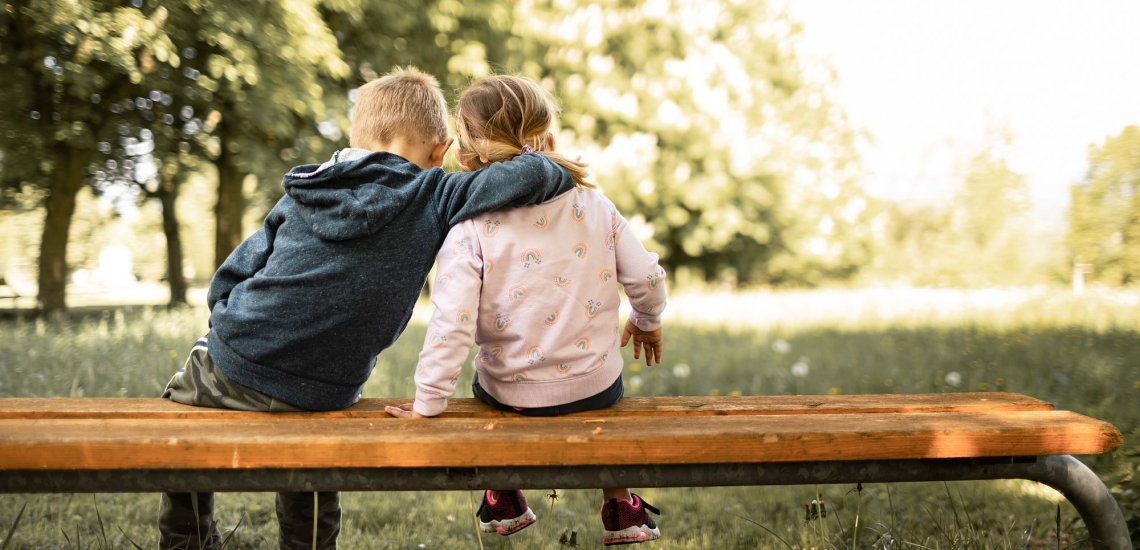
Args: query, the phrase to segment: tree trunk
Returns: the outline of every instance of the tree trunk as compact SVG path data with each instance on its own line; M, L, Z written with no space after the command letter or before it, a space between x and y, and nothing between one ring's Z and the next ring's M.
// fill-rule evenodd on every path
M245 207L245 199L243 193L243 182L247 174L236 166L235 154L230 150L231 144L222 133L221 153L215 162L218 176L218 199L215 210L216 230L215 253L215 268L220 267L230 254L242 242L242 218Z
M163 230L167 244L167 274L170 291L169 307L187 304L187 283L183 271L183 254L180 228L176 213L176 205L178 186L173 180L168 179L163 182L161 191L158 195L162 206Z
M87 163L91 156L90 151L72 148L59 143L55 148L55 163L50 183L49 194L45 202L46 213L40 248L38 283L38 299L40 308L45 314L66 311L67 249L70 226L76 205L76 195L83 185Z

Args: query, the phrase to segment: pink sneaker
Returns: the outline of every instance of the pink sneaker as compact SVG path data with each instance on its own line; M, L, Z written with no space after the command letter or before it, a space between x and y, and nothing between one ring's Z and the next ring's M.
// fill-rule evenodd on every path
M499 491L501 497L495 501L492 491L488 490L484 494L482 503L477 512L482 532L496 532L504 536L510 535L523 529L536 521L536 516L528 506L522 491Z
M649 516L648 512L660 515L660 510L645 502L637 494L632 494L632 502L624 499L611 499L603 504L601 513L604 529L603 544L607 546L611 545L632 544L655 540L659 538L660 533L654 522Z

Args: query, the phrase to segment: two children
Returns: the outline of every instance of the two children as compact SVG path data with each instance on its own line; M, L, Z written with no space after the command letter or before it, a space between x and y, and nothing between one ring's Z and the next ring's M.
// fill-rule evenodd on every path
M417 391L414 403L387 410L395 417L410 418L435 416L445 411L473 341L479 345L473 394L496 409L532 416L552 416L606 408L623 397L621 347L632 339L635 359L644 353L647 365L662 358L660 315L666 300L664 276L656 255L646 251L612 203L585 181L585 167L556 153L553 133L555 108L547 93L530 79L494 75L472 84L460 97L455 115L459 146L455 156L464 170L475 170L537 150L569 170L578 188L541 204L499 210L459 223L451 229L439 254L437 277L431 296L435 307L415 376ZM658 538L659 532L647 511L658 511L625 488L606 488L601 512L604 545L638 543ZM536 519L520 490L488 490L478 511L481 530L509 535L533 523ZM619 331L619 282L634 309L623 330Z
M184 367L171 380L163 396L183 404L254 411L336 410L356 403L381 351L389 347L404 329L445 235L457 223L501 208L545 202L574 188L573 176L545 155L529 154L473 172L448 174L439 169L453 140L448 137L446 103L434 78L413 69L402 69L359 88L348 149L338 151L326 164L294 167L283 179L286 194L267 215L263 228L242 243L221 266L212 280L207 299L211 312L209 333L195 344ZM339 494L286 493L276 495L281 549L335 548L340 524ZM163 495L160 512L160 548L219 548L222 540L214 525L212 493L171 493Z

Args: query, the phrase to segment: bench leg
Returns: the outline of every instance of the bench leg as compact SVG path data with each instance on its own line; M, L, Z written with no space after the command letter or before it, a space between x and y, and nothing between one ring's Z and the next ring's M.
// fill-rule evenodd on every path
M1108 489L1090 469L1078 460L1068 455L1041 457L1035 468L1030 468L1026 478L1047 485L1061 492L1077 511L1088 529L1093 547L1099 550L1127 550L1132 548L1128 530L1120 508Z

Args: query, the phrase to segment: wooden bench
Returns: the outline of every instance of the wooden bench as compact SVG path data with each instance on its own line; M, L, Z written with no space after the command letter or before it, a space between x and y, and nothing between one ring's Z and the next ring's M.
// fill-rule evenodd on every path
M401 420L388 417L382 407L407 399L366 399L344 411L320 413L253 413L182 406L156 398L0 398L0 492L316 491L473 490L491 487L560 488L780 485L999 479L1030 479L1054 487L1070 500L1084 521L1097 548L1128 549L1131 542L1120 509L1098 477L1070 455L1103 453L1119 446L1123 437L1111 424L1070 412L1055 410L1051 404L1025 396L1006 393L959 393L930 395L898 395L627 398L611 409L540 420L498 412L473 399L455 399L439 419Z

